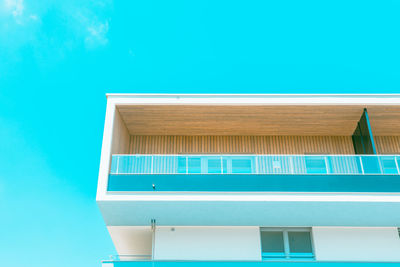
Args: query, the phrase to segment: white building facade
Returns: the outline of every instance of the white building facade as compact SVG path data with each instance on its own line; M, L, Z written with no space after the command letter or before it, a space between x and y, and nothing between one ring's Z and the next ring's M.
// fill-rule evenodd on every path
M226 266L264 265L268 266L299 265L400 265L400 95L184 95L142 94L109 94L108 97L97 193L97 202L118 254L102 262L103 266Z

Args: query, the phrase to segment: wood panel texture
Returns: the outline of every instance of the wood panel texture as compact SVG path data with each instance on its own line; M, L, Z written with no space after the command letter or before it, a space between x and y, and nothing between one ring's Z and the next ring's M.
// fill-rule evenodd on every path
M134 106L118 106L121 115L131 135L185 135L190 136L199 135L246 136L251 135L262 136L266 135L307 136L347 136L352 135L362 114L364 108L367 108L374 136L400 136L400 106L378 105L331 105L327 106L317 105L281 105L277 106L255 105L250 106L238 105L234 106L230 105L136 105Z
M371 126L374 136L400 136L400 106L368 106L367 109L369 116Z
M377 153L380 154L400 154L400 136L375 136L374 140L376 145Z
M131 136L129 154L194 154L198 153L211 154L305 154L309 153L324 154L354 154L354 150L352 140L350 136Z
M136 105L134 106L118 106L121 115L131 135L179 135L194 136L198 135L247 136L283 135L290 136L348 136L352 135L363 112L363 107L357 106L309 106L269 106L255 105L251 106L195 105Z

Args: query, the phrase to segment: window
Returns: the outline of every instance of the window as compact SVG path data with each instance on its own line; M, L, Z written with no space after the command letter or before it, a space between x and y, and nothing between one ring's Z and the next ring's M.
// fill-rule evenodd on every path
M177 173L181 174L185 174L187 173L187 169L186 166L187 161L186 157L178 157Z
M184 157L178 157L177 173L182 174L188 173L190 174L194 173L193 174L201 173L201 158L199 157L188 157L182 156Z
M232 168L232 173L243 174L252 173L252 161L251 159L241 158L234 158L233 160L232 158L232 163L231 170Z
M261 236L262 256L263 260L284 259L284 260L297 259L295 260L303 259L307 260L314 259L314 256L312 244L311 233L309 228L261 228Z
M326 158L324 157L318 157L316 156L308 157L306 155L305 159L307 174L327 174Z
M201 173L201 158L188 158L187 165L188 163L188 173L198 174Z
M396 160L396 158L392 156L386 157L381 156L383 157L380 158L381 162L382 172L385 174L398 174L398 166Z
M227 161L226 159L218 158L209 158L206 163L207 163L207 169L206 173L212 174L216 174L227 173Z

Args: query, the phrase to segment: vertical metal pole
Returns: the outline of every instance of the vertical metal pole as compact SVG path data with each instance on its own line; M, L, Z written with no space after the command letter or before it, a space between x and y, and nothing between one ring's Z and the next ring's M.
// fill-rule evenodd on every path
M153 170L154 166L154 164L153 166L154 156L151 156L151 174L153 174Z
M362 157L360 155L359 160L360 158L360 163L362 174L364 174L364 170L362 161Z
M289 160L290 166L290 173L293 174L294 174L294 167L293 160L293 156L290 156Z
M380 174L383 174L383 170L381 162L381 157L380 156L376 156L378 161L380 170Z
M156 221L155 219L151 219L151 223L152 239L152 251L151 260L154 261L155 243L155 233L156 225Z
M289 259L290 255L289 240L288 233L285 229L283 232L284 244L285 258L288 259Z
M327 156L324 157L326 168L327 174L331 173L329 171L329 167L328 163Z
M258 160L259 156L256 156L254 157L255 161L255 173L258 174L259 173L259 169Z
M397 171L397 174L400 174L399 168L397 160L397 158L398 157L394 156L394 159ZM400 231L400 228L399 229Z
M222 156L220 157L221 161L221 174L223 174L223 160Z

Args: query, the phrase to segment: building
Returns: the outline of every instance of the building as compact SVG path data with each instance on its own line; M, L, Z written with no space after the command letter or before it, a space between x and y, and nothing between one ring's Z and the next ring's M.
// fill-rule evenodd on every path
M194 266L302 266L363 265L367 263L375 266L400 264L400 171L400 95L211 95L109 94L108 97L97 194L97 202L117 251L118 255L102 262L103 266Z

